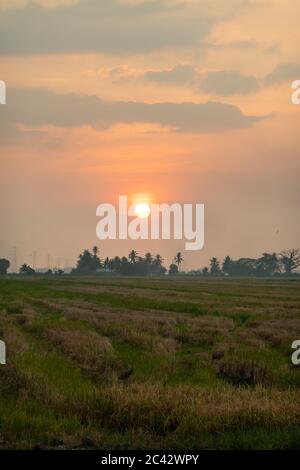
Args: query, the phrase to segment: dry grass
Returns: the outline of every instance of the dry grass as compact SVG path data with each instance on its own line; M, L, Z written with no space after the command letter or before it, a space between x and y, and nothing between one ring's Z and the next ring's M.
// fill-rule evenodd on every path
M83 370L91 375L95 378L103 379L104 374L107 378L114 373L119 373L123 366L122 362L115 354L111 342L107 337L101 336L94 331L84 330L68 329L46 328L44 332L44 337L60 349L64 355L68 357Z
M267 379L270 380L267 376L267 370L265 366L249 361L248 362L234 361L233 360L229 362L225 361L218 365L218 376L224 380L236 386L252 386L266 383Z
M300 291L298 282L254 281L216 281L144 279L56 279L4 280L4 289L0 296L0 337L7 342L8 362L0 376L0 433L12 448L31 447L39 441L50 442L61 435L67 444L78 443L86 435L92 435L100 448L299 448L300 436L300 383L299 370L290 365L291 342L300 337Z
M276 426L299 424L300 416L300 401L299 394L292 392L285 393L273 390L269 391L261 387L253 389L242 388L238 390L226 387L210 390L196 387L180 386L176 388L147 385L133 385L126 388L115 386L105 390L101 397L100 408L96 412L100 419L109 420L111 426L124 430L134 427L141 428L150 432L162 432L173 431L189 427L189 432L215 431L236 426L264 425L269 429Z

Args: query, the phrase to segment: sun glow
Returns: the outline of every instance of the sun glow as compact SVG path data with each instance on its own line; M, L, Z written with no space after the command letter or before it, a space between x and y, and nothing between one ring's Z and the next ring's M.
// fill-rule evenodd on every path
M140 218L147 218L150 214L151 210L149 205L145 203L139 203L135 205L134 211L136 216Z

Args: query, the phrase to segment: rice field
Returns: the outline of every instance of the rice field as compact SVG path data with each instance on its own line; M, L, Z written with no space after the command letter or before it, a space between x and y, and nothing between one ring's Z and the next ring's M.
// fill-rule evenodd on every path
M0 449L30 449L36 446L71 448L128 449L300 449L300 368L291 364L291 343L300 337L300 281L296 279L233 279L77 277L19 277L0 278L0 338L6 342L8 364L0 366Z

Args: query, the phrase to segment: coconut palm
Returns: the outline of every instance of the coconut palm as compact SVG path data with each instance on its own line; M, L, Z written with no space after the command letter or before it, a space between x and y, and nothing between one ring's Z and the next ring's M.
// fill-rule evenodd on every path
M133 250L129 253L128 258L129 259L131 263L136 263L138 254L135 250Z
M109 269L110 261L109 257L106 257L104 261L103 265L105 269Z
M183 262L183 258L181 252L179 252L175 255L174 260L175 263L178 267L179 268L181 263Z
M153 257L151 253L149 252L148 251L145 255L145 261L150 264L152 263L153 259Z
M97 256L99 252L99 248L96 246L95 245L92 249L92 251L95 257Z
M163 263L163 259L161 255L160 254L156 254L154 259L154 263L157 265L161 266Z

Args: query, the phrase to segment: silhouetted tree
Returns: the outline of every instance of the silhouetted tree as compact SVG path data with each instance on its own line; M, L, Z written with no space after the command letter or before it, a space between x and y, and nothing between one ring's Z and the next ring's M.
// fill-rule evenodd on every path
M109 261L109 267L110 271L115 272L117 272L116 273L120 271L121 264L122 264L121 260L119 256L117 256L110 260ZM127 262L128 262L127 258L125 258Z
M174 262L178 267L179 270L180 265L183 261L183 258L181 252L178 252L175 256L173 262L174 260Z
M211 275L220 275L221 273L220 264L217 258L215 257L213 257L210 261L210 271Z
M290 249L284 251L280 253L280 260L286 274L289 274L293 272L296 268L300 266L300 251L296 249Z
M6 275L7 273L8 268L10 267L10 263L9 260L5 259L0 259L0 274L2 275Z
M95 245L92 249L93 254L96 258L99 252L99 248Z
M257 260L248 258L241 258L237 260L232 260L228 255L224 260L222 267L222 271L226 274L239 277L242 276L251 276L256 274L256 264Z
M172 263L169 267L169 272L168 270L169 275L174 275L178 274L178 266L176 264Z
M207 276L207 275L218 276L224 274L237 277L248 276L271 276L280 272L280 265L286 274L293 273L300 265L300 250L291 249L283 252L279 256L275 253L264 253L258 259L250 258L241 258L237 260L233 260L230 256L226 256L222 264L222 270L218 258L214 257L210 260L210 268L205 267L201 270L192 271L188 274ZM149 251L143 256L139 256L135 250L132 250L127 257L122 257L116 256L111 259L107 257L104 262L104 267L113 273L120 275L133 276L160 276L165 274L167 270L163 265L163 259L160 254L152 255ZM98 255L98 247L94 246L91 251L85 249L78 259L77 268L71 272L85 274L95 273L102 266L101 261ZM178 252L169 268L168 272L171 276L178 274L180 265L183 261L182 254ZM33 274L34 270L24 264L21 272Z
M163 259L160 254L156 254L153 260L152 259L150 274L157 275L162 275L166 273L166 269L163 265Z
M258 258L256 262L256 274L258 275L267 276L271 276L275 274L278 271L279 267L278 259L276 253L268 254L270 253L263 253L262 257Z
M235 262L234 261L234 266L233 275L238 276L252 276L256 275L256 264L257 260L256 259L248 258L240 258L240 259Z
M267 253L263 253L261 257L257 259L247 258L241 258L237 260L233 260L228 255L224 260L222 266L222 271L226 274L232 276L272 276L278 271L279 267L278 259L276 253L271 254Z
M98 256L99 252L99 248L95 245L92 249L93 255L93 270L97 271L99 269L102 267L100 257Z
M224 260L222 265L222 269L223 273L224 273L228 275L232 275L233 263L234 263L230 256L226 256Z
M106 270L110 269L110 262L109 257L106 257L104 261L103 265Z
M23 264L20 268L19 272L21 273L19 274L31 275L35 274L35 270L28 265L27 264Z
M120 275L133 276L143 276L154 275L158 276L162 275L166 273L166 268L162 264L162 258L159 254L154 257L151 253L146 253L144 257L138 256L136 251L132 250L129 255L128 258L124 257L120 258L118 256L112 259L107 259L104 264L109 266L110 271Z
M128 256L128 260L129 259L131 263L135 263L137 259L138 254L135 250L131 250L131 251Z
M156 254L155 256L154 263L156 265L160 265L161 267L163 263L163 259L161 255L160 254Z
M95 252L94 252L93 256L89 250L84 250L82 254L80 254L80 255L77 262L76 272L84 274L89 274L94 273L99 269L101 268L101 261ZM98 247L93 247L96 248Z
M151 253L149 252L145 254L145 261L150 264L152 263L153 259L153 257Z
M160 254L156 254L154 258L152 260L150 270L150 274L155 275L162 275L166 273L166 269L163 265L163 259Z

